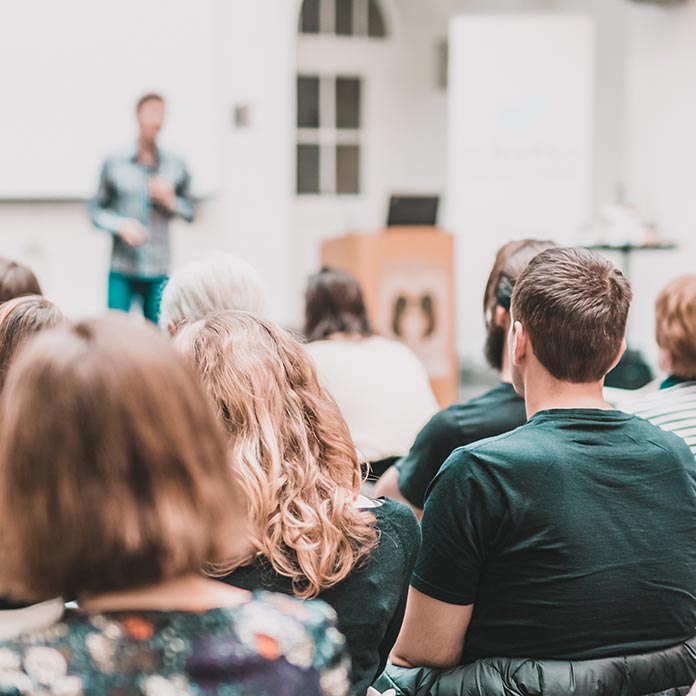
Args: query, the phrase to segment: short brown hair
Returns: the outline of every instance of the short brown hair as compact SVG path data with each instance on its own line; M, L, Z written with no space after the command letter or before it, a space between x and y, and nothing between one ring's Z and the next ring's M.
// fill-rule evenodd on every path
M147 102L153 101L157 101L164 104L165 100L161 94L154 92L148 92L140 97L137 102L135 110L137 114Z
M0 303L25 295L43 295L42 290L38 281L34 273L27 267L15 261L6 258L0 257Z
M586 383L600 381L610 369L620 350L625 331L632 294L629 282L611 262L594 252L581 248L561 248L544 251L533 259L517 281L512 297L512 320L521 322L528 334L536 357L555 379L574 383Z
M336 333L355 334L368 337L373 334L360 285L355 277L346 271L324 266L320 271L309 278L305 294L305 319L304 334L308 341L322 340Z
M672 373L681 377L690 378L696 377L696 275L688 275L675 279L663 288L658 297L655 308L655 328L657 345L669 355Z
M52 302L38 295L27 295L10 300L0 305L0 391L4 385L7 372L19 349L29 338L40 331L54 327L62 321L63 317L62 313Z
M198 571L206 561L228 556L244 531L237 486L225 455L225 440L196 375L157 331L126 317L112 316L49 330L32 339L11 368L0 401L0 517L3 564L0 571L3 588L30 599L57 596L72 597L135 588Z

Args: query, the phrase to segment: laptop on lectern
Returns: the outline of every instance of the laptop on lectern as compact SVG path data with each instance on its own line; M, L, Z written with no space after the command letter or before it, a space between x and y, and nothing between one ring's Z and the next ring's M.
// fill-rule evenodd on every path
M439 196L393 195L390 199L387 227L400 227L419 226L432 227L436 226L439 203Z

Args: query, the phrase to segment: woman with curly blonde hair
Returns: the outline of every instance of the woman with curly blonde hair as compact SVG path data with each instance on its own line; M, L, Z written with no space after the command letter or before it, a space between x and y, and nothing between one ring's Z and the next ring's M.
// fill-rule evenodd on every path
M420 531L414 516L405 506L390 500L372 501L360 495L361 470L347 426L334 401L319 385L312 361L297 340L274 324L242 311L213 312L201 321L179 327L174 345L192 360L199 373L229 437L228 455L246 496L253 525L252 549L244 557L211 567L210 572L230 584L247 589L267 589L306 598L321 597L335 608L353 660L354 693L363 694L383 669L401 623L409 578L419 549Z

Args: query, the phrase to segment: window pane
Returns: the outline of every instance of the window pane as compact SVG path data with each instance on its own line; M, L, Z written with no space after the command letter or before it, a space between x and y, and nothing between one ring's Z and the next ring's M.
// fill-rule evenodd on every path
M337 145L336 167L337 183L337 193L342 194L358 194L360 187L360 147L357 145Z
M299 76L297 83L297 127L302 128L319 128L320 123L319 118L319 78L315 77Z
M297 194L303 194L320 193L319 153L319 146L312 144L297 144Z
M353 0L335 0L335 5L336 11L335 19L336 35L342 35L349 36L353 34Z
M381 9L378 4L377 0L369 0L368 27L368 37L381 38L386 37L386 29L383 15Z
M340 129L356 129L360 128L361 97L361 83L359 78L337 78L336 83L336 127Z
M300 31L303 33L319 33L319 10L320 0L304 0L302 7L300 19Z

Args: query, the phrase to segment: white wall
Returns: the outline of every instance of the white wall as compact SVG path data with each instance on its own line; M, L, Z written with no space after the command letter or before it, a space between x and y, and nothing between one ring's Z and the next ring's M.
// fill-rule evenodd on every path
M634 273L636 297L632 314L633 331L653 360L656 353L653 338L653 303L660 289L669 280L681 274L696 271L696 5L692 2L682 7L662 8L631 5L628 16L626 153L627 157L628 193L660 227L666 235L681 245L677 252L651 253L636 259Z
M546 13L527 16L460 16L450 24L450 89L448 167L448 225L457 236L457 290L460 354L473 360L480 357L484 336L480 299L496 249L511 239L529 238L550 239L572 245L591 213L590 194L592 176L594 80L594 25L585 18L558 16Z
M378 59L375 81L367 87L368 139L366 146L366 195L359 199L296 201L294 194L294 92L298 55L296 51L298 0L217 0L218 38L216 49L221 112L229 125L235 104L249 105L252 125L244 130L228 126L223 141L222 195L204 203L194 226L174 225L175 266L209 249L222 248L242 254L260 269L270 286L274 317L297 324L301 311L301 291L305 276L318 262L318 240L350 229L379 227L385 220L387 195L393 190L444 190L446 151L446 94L435 86L436 44L446 36L448 16L459 11L484 12L557 11L586 14L596 19L598 42L594 208L612 199L617 182L625 181L628 195L682 245L680 253L637 257L634 264L635 304L632 321L636 341L653 358L652 305L657 291L670 277L696 266L696 204L692 187L696 185L696 0L682 8L658 9L617 0L383 0L393 24L395 43L363 55L361 66ZM0 252L35 265L49 293L72 315L99 312L104 306L109 239L91 229L82 203L0 204ZM485 267L490 263L473 244L470 256ZM347 58L334 51L324 59L339 63ZM105 152L114 145L105 133Z
M363 77L363 102L362 193L357 196L299 196L294 205L296 251L291 288L295 304L292 316L298 322L302 311L301 297L306 276L319 265L320 240L341 235L348 231L371 231L381 229L386 223L388 200L391 193L444 193L446 145L446 90L437 86L438 44L447 38L447 13L430 3L419 0L382 0L390 36L384 40L302 37L299 44L298 63L300 70L311 74L319 69L327 74L359 75Z
M596 38L594 151L593 184L593 212L613 201L622 188L626 187L626 103L627 43L629 3L625 0L558 0L556 7L561 12L589 17L594 21Z
M229 125L222 141L224 167L221 195L203 203L193 226L174 223L174 267L212 249L228 249L247 258L268 280L273 315L282 320L288 315L287 277L291 243L291 208L293 183L291 134L295 52L296 14L295 0L217 0L216 79L219 85L219 109ZM83 203L0 203L0 253L25 261L36 268L47 293L71 315L95 314L105 308L109 245L108 236L92 230ZM251 124L247 129L233 129L230 116L236 103L250 106ZM105 148L114 145L105 132ZM172 110L168 118L176 120L176 110ZM194 51L202 47L191 46L187 49Z

